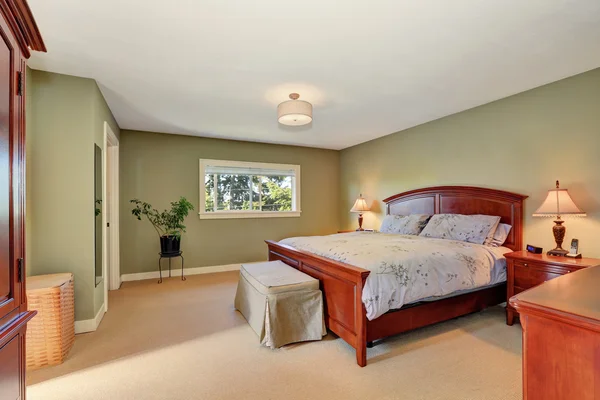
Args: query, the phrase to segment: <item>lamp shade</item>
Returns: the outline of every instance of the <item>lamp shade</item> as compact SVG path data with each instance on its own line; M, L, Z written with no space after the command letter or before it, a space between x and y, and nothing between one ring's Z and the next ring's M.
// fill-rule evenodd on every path
M310 123L312 120L312 104L302 100L298 100L299 94L293 93L288 96L292 99L279 104L277 109L278 113L278 122L285 125L296 126L304 125Z
M353 206L350 211L353 212L357 212L361 213L370 210L369 206L368 206L366 201L361 195L355 202Z
M546 199L542 204L535 212L532 216L539 217L555 217L564 215L579 216L586 216L586 213L581 210L574 202L569 194L567 189L559 189L559 183L557 180L556 185L556 189L549 190Z

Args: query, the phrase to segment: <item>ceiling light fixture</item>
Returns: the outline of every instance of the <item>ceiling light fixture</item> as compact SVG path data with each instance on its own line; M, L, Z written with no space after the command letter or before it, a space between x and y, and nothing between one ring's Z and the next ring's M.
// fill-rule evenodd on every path
M312 122L312 104L306 101L298 100L300 95L296 93L291 93L289 96L290 100L280 103L277 108L278 114L278 122L285 125L296 126L304 125Z

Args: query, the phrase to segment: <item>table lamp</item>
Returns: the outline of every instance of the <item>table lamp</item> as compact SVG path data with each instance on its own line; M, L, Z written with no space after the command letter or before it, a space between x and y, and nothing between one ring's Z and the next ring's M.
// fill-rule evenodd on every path
M363 212L368 211L370 210L369 206L368 206L366 201L362 196L362 194L360 194L350 211L359 213L359 215L358 219L359 227L356 231L365 231L362 227L363 217Z
M546 198L542 205L537 209L533 215L535 217L556 217L553 232L556 244L556 248L547 252L548 255L563 256L569 252L561 248L565 235L566 229L563 225L564 221L560 217L565 215L578 216L586 216L586 213L577 207L569 194L567 189L559 189L559 180L557 180L555 189L549 190Z

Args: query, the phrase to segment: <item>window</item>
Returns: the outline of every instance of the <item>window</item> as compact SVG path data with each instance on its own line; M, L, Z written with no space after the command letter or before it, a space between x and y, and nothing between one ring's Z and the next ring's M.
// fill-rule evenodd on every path
M276 217L299 217L301 212L300 205L300 166L296 165L244 162L200 159L200 210L199 214L201 219L236 218Z

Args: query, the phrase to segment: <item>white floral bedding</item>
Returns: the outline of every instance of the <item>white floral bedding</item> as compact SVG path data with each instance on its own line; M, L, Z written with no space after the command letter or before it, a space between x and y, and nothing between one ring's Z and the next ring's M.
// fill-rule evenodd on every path
M358 232L321 236L299 237L283 239L281 243L328 258L346 263L372 271L367 280L362 295L362 300L365 305L368 319L372 320L382 315L391 309L397 309L407 304L432 297L443 296L459 291L469 290L498 283L506 280L506 266L503 254L512 251L504 247L493 247L453 240L428 238L419 236L365 232Z

